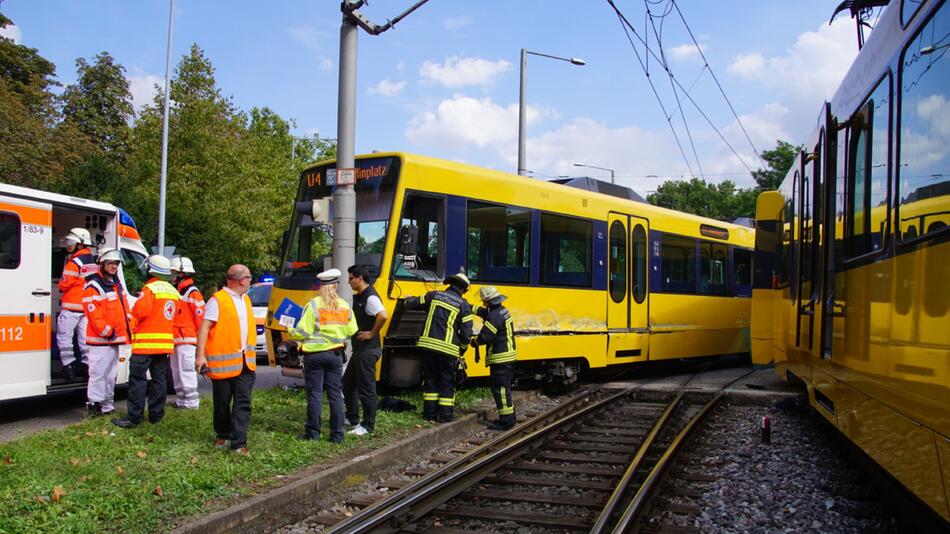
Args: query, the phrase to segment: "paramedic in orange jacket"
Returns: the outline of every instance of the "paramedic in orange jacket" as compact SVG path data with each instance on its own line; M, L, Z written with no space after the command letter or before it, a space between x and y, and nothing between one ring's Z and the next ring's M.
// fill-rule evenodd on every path
M197 340L197 331L204 319L205 301L192 276L195 272L193 263L188 257L176 257L171 259L173 282L181 296L177 313L174 320L174 352L170 358L171 371L177 399L172 406L181 409L199 409L199 397L197 376L195 368L195 359Z
M247 295L252 277L249 269L245 265L235 264L227 270L227 286L213 294L206 304L204 318L199 330L195 366L199 373L205 372L212 381L213 425L216 436L214 443L215 448L225 448L229 439L232 452L242 455L248 455L247 438L251 412L252 392L256 374L256 354L254 348L256 332L251 302Z
M125 417L112 419L112 423L123 428L137 427L144 419L147 388L148 418L150 423L158 423L164 416L166 397L166 378L169 368L169 355L174 351L173 334L173 324L180 298L178 291L168 281L171 277L170 262L165 256L154 255L147 258L147 268L151 277L146 283L132 309L133 320L132 353L129 370L128 413ZM152 376L150 381L147 376L148 372Z
M121 258L118 250L110 248L102 251L98 257L99 273L91 275L85 285L85 296L83 300L87 322L86 335L89 351L89 373L87 391L87 408L89 416L95 417L109 414L114 411L114 389L118 370L119 346L130 343L130 316L125 291L117 275Z
M82 373L81 368L76 359L74 345L74 336L78 338L78 345L83 365L88 363L86 335L86 317L83 310L84 287L87 279L98 270L95 259L89 247L92 245L91 234L84 228L72 228L65 238L66 248L70 255L64 267L58 286L62 294L62 307L57 320L57 344L63 369L63 377L68 381L74 380L75 376Z

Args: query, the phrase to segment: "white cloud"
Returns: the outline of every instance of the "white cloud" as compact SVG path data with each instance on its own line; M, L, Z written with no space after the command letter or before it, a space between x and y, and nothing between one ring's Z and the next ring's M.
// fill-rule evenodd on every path
M697 61L701 59L700 55L700 51L697 46L691 43L685 43L669 48L667 51L672 58L676 60L684 60ZM707 51L706 46L700 45L704 53Z
M333 69L334 65L333 61L329 58L324 56L318 59L319 65L320 70L327 72L331 71Z
M395 96L402 92L406 85L407 81L402 81L394 82L388 79L383 79L377 84L367 90L367 93L371 95L379 95L389 97Z
M288 32L292 38L294 40L313 51L325 53L329 45L336 45L331 42L331 34L311 26L305 25L299 25L288 29Z
M837 87L857 53L855 42L853 24L850 19L842 17L830 25L822 24L817 31L809 31L798 36L794 45L782 55L768 57L759 52L752 52L738 55L729 66L729 72L746 79L757 81L769 86L778 87L795 95L818 95L822 98L829 98Z
M10 24L1 28L0 29L0 37L4 37L10 39L16 44L21 44L22 38L22 32L15 24Z
M143 107L152 103L156 92L156 85L163 88L164 86L164 76L143 73L140 69L136 69L139 73L129 77L130 87L134 108L137 114L141 111Z
M488 147L496 148L517 143L518 108L517 104L503 106L495 103L488 97L478 99L462 95L455 95L451 99L443 100L435 110L416 114L411 120L405 131L406 138L413 144L445 148L464 148L473 146L480 149ZM526 123L531 124L540 122L543 118L557 116L555 111L547 109L540 109L529 105L526 110Z
M447 87L460 87L470 85L488 85L494 82L495 78L511 69L511 63L504 60L494 62L479 58L470 58L454 56L446 59L443 64L436 63L426 60L420 68L419 73L424 80L435 82Z
M463 15L456 17L450 17L442 20L442 26L447 31L456 31L460 29L471 25L474 21L472 17L468 15Z

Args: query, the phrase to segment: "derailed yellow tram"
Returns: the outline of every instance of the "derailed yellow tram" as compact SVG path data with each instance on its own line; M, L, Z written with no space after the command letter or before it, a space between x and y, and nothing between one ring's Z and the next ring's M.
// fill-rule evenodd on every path
M815 130L777 192L764 192L757 201L752 327L753 362L774 365L781 376L805 382L813 407L945 520L950 519L950 228L950 63L950 7L943 1L891 1L831 101L823 107Z
M515 321L518 352L517 375L535 377L550 383L571 383L582 369L665 359L748 353L753 229L664 209L630 199L633 191L601 182L580 180L603 192L542 181L454 162L403 153L381 153L356 157L357 239L356 263L368 266L377 277L374 284L391 318L384 331L380 378L385 385L406 386L420 381L420 360L414 345L422 327L420 315L402 309L401 299L441 287L444 275L464 271L472 281L471 303L481 285L493 285L509 297L506 303ZM335 182L335 162L325 160L302 172L294 213L284 241L282 267L274 283L265 325L272 364L289 320L286 310L304 304L316 294L316 273L329 266L330 227L327 209L312 211L313 204L324 204L331 198ZM475 364L473 348L465 354L469 376L488 376L486 363Z

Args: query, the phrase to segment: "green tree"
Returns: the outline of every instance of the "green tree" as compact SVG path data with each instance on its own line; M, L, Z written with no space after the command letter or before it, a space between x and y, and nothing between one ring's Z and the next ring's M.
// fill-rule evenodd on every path
M94 63L90 64L83 58L76 59L77 82L66 87L63 96L64 104L63 113L65 122L72 124L89 138L108 158L121 163L127 151L130 132L129 122L134 114L131 93L128 80L124 76L125 69L105 51L94 57Z
M775 148L771 150L763 151L761 156L767 165L767 169L759 169L751 172L759 191L769 191L776 190L782 182L800 150L802 146L795 146L782 140L778 140Z
M733 220L739 217L754 217L756 191L749 189L736 188L734 182L727 180L713 185L694 177L690 181L669 180L660 185L655 193L649 194L646 200L652 204L684 212L722 220Z
M50 90L57 85L54 65L40 55L36 49L16 44L11 39L0 37L0 148L0 180L19 185L57 191L68 192L64 179L65 172L79 164L94 150L83 134L70 125L62 124L57 107L57 96ZM12 24L9 19L0 14L0 28Z

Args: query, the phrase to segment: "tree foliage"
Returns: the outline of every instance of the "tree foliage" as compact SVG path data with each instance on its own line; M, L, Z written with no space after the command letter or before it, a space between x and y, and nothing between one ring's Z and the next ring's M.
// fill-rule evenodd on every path
M200 283L209 290L222 282L228 265L244 262L256 273L277 268L281 237L288 224L301 169L314 160L335 156L335 146L318 139L295 139L291 132L293 124L265 106L242 112L218 87L212 62L196 44L180 59L170 84L172 105L169 122L165 244L176 246L176 252L194 259ZM146 247L156 244L164 94L157 88L152 102L135 117L125 69L105 51L90 60L76 59L77 80L58 97L50 90L56 86L55 66L34 50L0 37L0 169L0 181L110 202L126 209L134 217ZM0 27L10 22L0 14Z
M778 140L775 148L771 150L763 151L761 156L767 165L767 169L759 169L752 172L757 188L761 191L767 191L776 190L780 185L794 161L795 157L801 149L801 146L795 146L782 140Z

